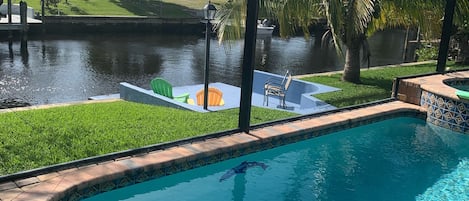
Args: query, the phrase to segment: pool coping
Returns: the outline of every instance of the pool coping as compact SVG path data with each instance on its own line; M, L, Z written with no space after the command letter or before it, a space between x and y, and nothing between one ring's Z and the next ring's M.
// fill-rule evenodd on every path
M408 79L406 79L406 82L412 83L419 86L423 90L440 95L453 99L463 101L468 101L458 97L456 94L456 89L444 83L446 80L459 79L464 79L469 77L469 71L455 71L457 72L452 72L444 74L438 74L430 76L419 77ZM402 92L405 94L407 92Z
M209 138L168 146L161 150L156 150L118 158L77 167L47 173L23 179L8 181L0 184L0 200L24 200L37 201L76 200L99 193L136 183L213 163L235 157L318 136L390 118L404 114L423 118L426 114L425 109L420 106L399 101L391 101L386 103L351 109L323 115L297 119L281 123L277 123L253 128L249 133L238 132L232 133L215 138Z

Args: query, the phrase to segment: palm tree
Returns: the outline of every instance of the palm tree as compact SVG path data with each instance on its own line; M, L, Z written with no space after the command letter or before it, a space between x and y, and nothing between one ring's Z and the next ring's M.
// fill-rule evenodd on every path
M300 29L308 36L308 26L316 21L313 19L326 18L329 29L322 38L324 39L331 37L337 51L341 54L345 51L345 62L342 80L354 83L360 83L361 49L366 49L367 45L366 38L377 31L392 27L402 27L419 26L423 31L423 33L432 33L437 35L441 30L441 21L444 11L445 0L429 0L425 1L411 0L259 0L261 12L269 17L278 21L280 29L280 35L284 37ZM244 18L243 14L246 7L246 0L230 0L221 10L218 16L219 22L216 27L219 32L219 39L242 37L242 23ZM456 15L463 16L469 12L469 4L467 0L459 0ZM368 51L363 51L366 57ZM458 19L465 19L462 17Z

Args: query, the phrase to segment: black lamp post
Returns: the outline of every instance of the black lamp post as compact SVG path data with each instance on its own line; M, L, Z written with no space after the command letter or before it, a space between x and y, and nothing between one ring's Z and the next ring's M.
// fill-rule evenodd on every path
M205 64L204 85L204 103L203 107L206 111L207 110L208 104L208 94L209 74L209 66L210 46L210 42L211 24L211 20L215 19L215 17L217 10L215 6L209 1L207 5L205 5L203 9L204 13L204 17L206 21L206 30L205 37L206 43L205 60Z

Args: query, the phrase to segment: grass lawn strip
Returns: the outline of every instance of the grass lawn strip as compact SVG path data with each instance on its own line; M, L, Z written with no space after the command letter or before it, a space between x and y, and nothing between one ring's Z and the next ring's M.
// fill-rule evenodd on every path
M315 97L337 107L342 107L354 105L390 98L392 91L392 83L394 78L397 77L422 74L435 72L436 67L436 63L431 63L429 64L425 64L414 66L391 67L387 68L373 69L361 71L361 84L356 84L339 81L342 75L341 73L326 75L305 77L301 78L302 80L312 82L318 83L339 88L343 90L334 92L314 95ZM469 66L459 66L449 62L447 66L450 69L467 69Z
M5 113L0 115L0 176L16 172L84 158L165 142L173 141L190 137L237 128L238 120L238 109L206 113L201 113L134 103L123 101L89 104ZM296 114L281 111L258 108L253 108L252 117L253 124L296 116Z
M126 0L67 0L61 0L56 7L52 4L45 8L46 15L95 15L118 16L151 16L169 18L181 18L194 17L194 13L201 10L208 1L198 0L134 0L130 1ZM28 6L33 8L36 13L41 13L41 9L40 0L24 0ZM225 0L212 0L211 2L218 7L225 3ZM20 0L13 0L12 4L19 4Z

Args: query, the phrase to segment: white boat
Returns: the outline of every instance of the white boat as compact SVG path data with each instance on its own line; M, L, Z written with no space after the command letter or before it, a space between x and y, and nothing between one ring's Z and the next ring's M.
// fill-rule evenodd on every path
M257 23L257 35L267 36L271 36L275 27L268 19L263 19L265 20L258 20Z
M267 26L261 25L263 24L258 24L257 29L257 35L272 35L273 31L275 27L275 25Z

